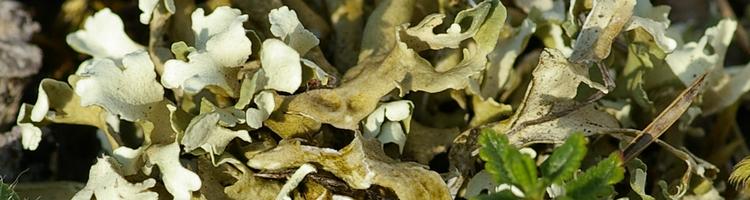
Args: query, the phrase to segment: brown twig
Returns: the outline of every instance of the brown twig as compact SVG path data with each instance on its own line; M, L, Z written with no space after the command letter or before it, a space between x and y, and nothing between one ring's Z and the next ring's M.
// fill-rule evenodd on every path
M708 73L707 71L693 81L693 83L689 86L666 108L643 130L643 132L630 142L623 152L625 163L635 157L653 142L657 140L664 132L676 122L689 107L692 102L699 93L705 84L705 79Z

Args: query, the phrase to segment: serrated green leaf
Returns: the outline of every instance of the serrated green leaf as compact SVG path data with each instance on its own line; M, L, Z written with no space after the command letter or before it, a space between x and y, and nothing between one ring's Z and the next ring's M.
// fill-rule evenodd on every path
M620 182L624 177L624 170L622 166L622 158L617 153L613 153L606 159L601 161L596 165L588 169L580 176L576 179L567 183L566 184L566 196L560 199L604 199L611 198L614 192L613 184Z
M506 136L498 134L490 129L484 129L480 137L479 142L481 144L480 157L486 161L485 168L489 173L493 175L493 179L499 184L511 184L517 186L523 190L524 194L532 197L538 195L540 186L537 179L537 175L536 166L531 158L521 153L514 147L510 145Z
M569 179L580 166L581 162L585 156L587 151L586 145L586 141L583 134L579 133L575 133L568 138L564 144L554 150L550 157L545 160L540 167L541 169L542 177L546 184L555 183L562 183L562 181Z
M494 181L498 183L507 183L511 182L510 174L508 170L504 168L503 163L503 159L502 155L507 148L510 148L506 137L501 137L497 135L494 131L485 129L482 132L480 136L479 142L481 146L480 153L481 158L486 161L485 165L485 169L491 174Z

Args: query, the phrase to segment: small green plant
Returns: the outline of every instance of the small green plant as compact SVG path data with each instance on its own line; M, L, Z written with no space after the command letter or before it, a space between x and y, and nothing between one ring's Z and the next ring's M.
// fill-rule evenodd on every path
M0 200L17 200L21 198L13 191L12 185L11 185L3 183L1 179L0 182Z
M484 129L479 141L482 146L480 150L480 156L485 162L485 168L491 175L494 182L498 184L497 191L492 191L488 194L477 197L476 199L544 199L546 188L563 188L560 192L548 196L557 199L604 199L612 196L614 192L613 184L621 181L624 176L624 169L622 165L622 159L617 153L613 153L607 158L580 174L576 174L587 151L585 138L581 133L573 134L544 161L541 165L537 167L531 157L523 154L515 147L509 144L507 137L503 134L498 134L490 129ZM541 177L537 174L541 172Z

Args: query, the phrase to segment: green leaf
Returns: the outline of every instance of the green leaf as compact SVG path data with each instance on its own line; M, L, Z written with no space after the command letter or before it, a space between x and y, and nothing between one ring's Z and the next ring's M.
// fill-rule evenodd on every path
M494 181L498 183L507 183L511 182L510 174L508 170L504 168L504 163L503 156L509 147L508 142L506 137L498 136L493 130L483 129L479 140L481 147L479 156L480 155L481 159L486 161L485 165L485 169L491 174Z
M2 182L0 182L0 199L5 200L19 200L20 198L13 190L11 185L6 184Z
M486 161L485 168L493 177L493 179L499 184L505 183L514 185L522 189L525 195L529 197L534 197L540 195L540 185L537 180L537 173L534 161L529 157L521 153L514 147L510 145L506 136L495 132L490 129L483 129L479 141L481 145L480 153L480 157Z
M584 135L580 133L573 133L566 141L563 145L555 149L549 158L546 159L544 163L540 166L543 179L546 184L557 183L562 183L562 181L569 179L580 166L581 162L585 156L587 151L586 146L586 141Z
M616 153L612 153L607 159L600 161L597 165L586 170L586 172L573 181L566 183L566 196L560 199L608 199L613 195L614 189L612 185L621 181L624 177L624 170L622 166L622 157Z

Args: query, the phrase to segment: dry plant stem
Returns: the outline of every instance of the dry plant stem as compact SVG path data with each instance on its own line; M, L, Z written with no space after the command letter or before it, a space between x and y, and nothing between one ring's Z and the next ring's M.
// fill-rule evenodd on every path
M558 111L549 113L544 116L531 120L523 122L513 129L508 132L508 134L512 134L528 126L544 123L558 118L563 117L581 108L591 104L597 101L602 98L616 87L614 80L607 70L606 66L598 62L596 64L599 71L601 72L603 81L607 91L598 90L593 94L587 98L586 102L577 103L574 105Z
M737 28L735 32L737 40L741 47L745 52L746 54L750 54L750 39L748 36L748 34L744 28L741 23L737 23ZM736 19L736 17L731 6L727 0L718 0L717 3L720 10L722 16L726 18L729 18Z
M662 147L674 155L678 158L684 161L687 167L681 178L680 186L676 186L678 190L676 194L670 194L673 196L683 196L687 192L688 186L684 184L689 182L692 175L692 172L697 164L696 162L688 152L687 150L683 150L679 149L664 141L657 138L655 141L658 145ZM631 140L639 135L642 131L636 129L622 128L613 128L612 130L600 134L606 134L614 137L622 141ZM627 163L630 160L624 160L623 165Z
M661 140L657 139L655 142L667 150L680 159L684 161L687 167L681 179L680 185L677 186L677 194L671 195L678 197L684 196L686 194L689 187L687 184L690 180L692 173L694 169L698 164L693 160L690 154L685 151L676 148L665 142ZM626 159L623 163L627 162Z
M637 136L641 133L641 130L628 128L612 128L608 130L600 133L601 134L606 134L611 135L620 140L631 139ZM629 138L624 138L624 137L628 137Z
M689 107L692 102L701 90L701 89L705 82L705 79L708 73L704 73L692 82L693 83L687 88L666 108L644 129L642 134L633 139L623 151L624 159L625 163L635 157L667 130L671 125L675 123Z

